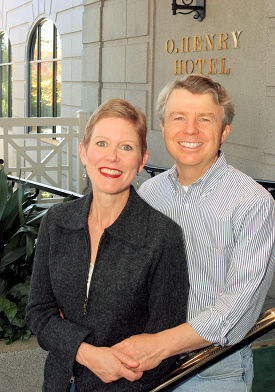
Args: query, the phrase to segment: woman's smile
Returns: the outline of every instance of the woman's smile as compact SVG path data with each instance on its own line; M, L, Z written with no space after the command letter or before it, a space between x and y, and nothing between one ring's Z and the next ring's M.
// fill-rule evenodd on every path
M117 169L106 167L100 167L99 170L102 175L106 177L114 178L118 178L122 175L122 171L121 171Z

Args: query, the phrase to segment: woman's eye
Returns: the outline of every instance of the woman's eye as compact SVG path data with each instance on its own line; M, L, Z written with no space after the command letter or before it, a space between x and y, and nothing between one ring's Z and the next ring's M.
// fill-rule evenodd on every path
M99 141L95 144L100 147L104 147L108 144L104 141Z
M122 148L122 150L127 151L133 150L131 149L133 148L129 145L123 145Z

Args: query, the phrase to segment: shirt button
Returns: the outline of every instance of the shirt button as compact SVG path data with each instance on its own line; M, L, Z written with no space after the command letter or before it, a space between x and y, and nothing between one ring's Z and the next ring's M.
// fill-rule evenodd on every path
M188 210L189 207L189 203L186 203L185 206Z

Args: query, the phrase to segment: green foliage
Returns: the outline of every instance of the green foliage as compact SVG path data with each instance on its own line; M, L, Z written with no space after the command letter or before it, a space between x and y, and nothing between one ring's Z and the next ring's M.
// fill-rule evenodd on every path
M7 344L19 338L23 340L28 339L31 333L24 321L25 313L25 309L27 304L30 281L33 263L35 244L41 220L47 209L38 207L33 200L28 197L30 193L26 190L26 186L20 184L14 192L11 185L8 181L3 169L0 172L0 339L5 339Z

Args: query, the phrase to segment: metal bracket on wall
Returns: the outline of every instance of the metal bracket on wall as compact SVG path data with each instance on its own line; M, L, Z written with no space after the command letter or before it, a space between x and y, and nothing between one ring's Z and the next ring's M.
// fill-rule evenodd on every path
M201 22L205 17L206 11L206 0L196 0L196 5L193 5L194 1L195 0L180 0L178 1L182 1L183 4L177 4L177 0L173 0L172 3L172 11L173 15L180 14L190 14L195 11L195 16L194 14L193 18ZM181 12L177 10L184 10L187 12Z

